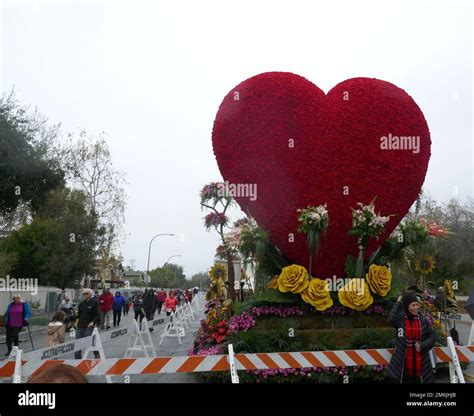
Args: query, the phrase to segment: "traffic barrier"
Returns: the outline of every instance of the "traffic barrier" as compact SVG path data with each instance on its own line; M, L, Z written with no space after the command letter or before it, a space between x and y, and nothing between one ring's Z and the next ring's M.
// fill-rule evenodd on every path
M189 329L192 322L190 315L186 313L185 309L186 308L182 305L177 308L176 313L179 317L179 319L182 325L183 326L187 329Z
M60 361L78 368L84 375L95 376L104 374L109 376L120 375L161 374L198 372L230 371L231 367L228 363L235 359L235 370L251 370L297 368L311 367L315 368L330 367L388 365L394 349L369 349L365 350L312 351L304 352L285 352L269 353L202 356L183 356L144 358L108 358L104 360L85 359L81 360L69 360L23 361L23 375L32 375L43 366ZM455 350L460 362L474 362L474 345L469 346L456 346ZM449 347L435 347L434 352L439 362L451 362L450 351ZM0 377L9 377L13 376L14 362L8 362L0 368Z
M159 344L161 346L165 338L177 338L180 346L182 343L181 338L185 336L185 329L181 325L179 314L175 314L173 311L170 316L170 322L166 326L161 336Z
M13 383L22 383L24 376L21 363L29 361L32 362L38 362L42 364L38 371L30 375L35 375L44 368L43 365L47 366L46 362L56 362L59 360L52 360L52 358L60 357L64 355L80 351L83 351L82 356L85 357L91 352L98 352L101 361L105 360L105 355L98 329L95 328L90 336L72 340L64 343L32 351L28 353L23 353L23 351L17 347L13 348L11 353L5 366L12 365L14 360L14 364ZM110 383L111 381L110 377L106 376L107 382ZM0 369L0 378L2 376Z
M156 357L155 349L151 335L149 326L147 320L145 319L141 322L140 327L136 319L133 320L132 329L127 344L126 350L124 356L126 358L132 357L134 352L143 352L145 355L145 357L150 357L150 352L152 357Z
M191 305L191 302L186 302L185 305L184 304L186 314L190 317L191 321L193 321L196 319L195 314Z

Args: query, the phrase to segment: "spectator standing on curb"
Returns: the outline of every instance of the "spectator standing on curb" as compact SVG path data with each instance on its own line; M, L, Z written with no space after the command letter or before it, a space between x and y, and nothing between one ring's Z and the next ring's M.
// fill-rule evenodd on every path
M115 327L119 325L121 320L121 316L122 310L124 307L124 297L122 296L120 291L117 291L113 299L113 327Z
M106 329L106 330L110 328L110 320L112 312L113 300L113 296L110 292L110 289L104 289L102 294L99 297L100 319L100 329Z
M12 348L12 344L18 347L19 343L19 334L24 326L28 326L31 315L29 304L23 301L21 295L14 295L11 303L7 307L4 317L4 324L6 328L6 337L7 351L6 356L10 355Z
M76 339L87 337L91 335L95 326L99 324L99 318L100 320L98 301L93 296L94 292L90 289L87 288L83 290L83 301L81 301L78 307L78 315L76 335ZM75 359L82 359L82 351L75 351ZM98 353L94 351L94 355L98 358Z
M47 337L44 344L45 347L50 347L55 345L65 343L66 321L66 313L63 311L57 311L53 316L50 322L47 327Z

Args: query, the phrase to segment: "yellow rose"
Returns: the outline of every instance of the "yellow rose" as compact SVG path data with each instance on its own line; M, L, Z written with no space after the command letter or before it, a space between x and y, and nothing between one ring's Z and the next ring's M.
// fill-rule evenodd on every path
M370 265L368 274L366 276L366 280L372 292L377 294L381 296L386 296L391 288L391 284L392 276L390 270L386 267L373 264Z
M315 307L316 310L321 311L325 310L333 305L333 301L330 296L328 288L328 282L325 280L315 278L310 281L308 286L301 294L303 301Z
M278 284L277 282L278 276L275 277L268 283L267 288L276 289L278 289Z
M346 285L339 290L338 295L339 300L341 304L357 311L362 311L368 308L373 302L373 298L370 292L369 288L364 279L354 278L349 281Z
M309 283L308 274L307 270L304 267L296 265L289 265L291 266L283 267L282 271L277 280L278 286L279 291L283 292L300 293L307 288Z

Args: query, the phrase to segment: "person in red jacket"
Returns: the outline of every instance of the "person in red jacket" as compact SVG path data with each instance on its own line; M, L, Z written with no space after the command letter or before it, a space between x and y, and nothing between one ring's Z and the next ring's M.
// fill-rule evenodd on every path
M99 300L100 320L100 329L110 329L110 323L112 311L113 303L113 296L109 289L105 289L99 297L98 300Z
M161 310L166 300L166 293L164 290L160 290L157 295L158 305L157 303L158 309L158 313L161 314Z
M165 303L165 307L166 315L170 317L171 313L176 311L176 308L178 304L178 302L176 298L173 293L173 292L170 291L169 295L166 299Z

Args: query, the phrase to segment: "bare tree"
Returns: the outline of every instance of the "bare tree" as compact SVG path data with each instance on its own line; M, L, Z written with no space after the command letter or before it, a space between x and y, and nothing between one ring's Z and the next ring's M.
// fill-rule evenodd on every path
M61 155L62 166L65 171L67 180L72 186L81 190L87 195L88 207L91 214L97 218L99 224L100 236L98 236L98 251L101 256L101 264L99 274L103 280L111 266L110 261L114 257L112 253L114 248L118 243L118 238L123 231L122 227L126 203L125 184L125 178L123 173L113 168L111 154L103 133L96 139L87 136L86 132L82 131L77 140L69 133L67 144L62 148Z

